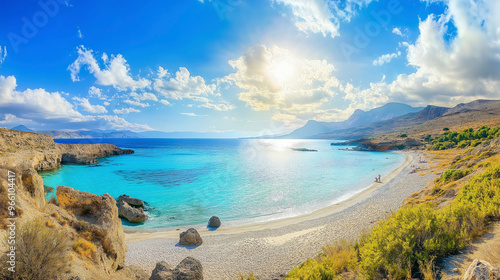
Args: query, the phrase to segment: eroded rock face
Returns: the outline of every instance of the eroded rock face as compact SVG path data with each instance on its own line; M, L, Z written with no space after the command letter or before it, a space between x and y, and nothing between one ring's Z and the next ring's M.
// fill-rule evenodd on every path
M481 280L500 279L500 269L494 267L488 262L481 260L475 259L471 264L467 270L461 280Z
M196 246L200 246L203 242L201 237L195 228L191 228L186 231L181 233L180 235L180 239L179 244L182 245L192 246L192 245Z
M203 269L201 263L197 260L191 257L188 257L181 261L181 262L178 266L174 268L165 262L159 262L156 266L151 275L150 280L203 280Z
M31 169L32 170L26 170L22 172L22 181L23 185L26 190L35 201L38 207L42 208L45 204L45 195L43 185L43 181L41 177L35 170Z
M136 207L144 207L144 201L136 198L131 197L127 195L123 194L118 197L119 202L123 201L128 203L130 205Z
M221 223L220 219L216 216L212 216L209 220L208 225L210 227L220 227Z
M93 227L105 233L102 240L106 240L107 252L102 252L100 257L106 270L111 271L116 271L119 264L125 262L125 255L128 249L125 244L124 234L121 221L119 217L115 199L108 194L101 195L97 195L81 191L77 191L70 187L63 186L59 186L56 193L60 206L70 213L74 214L77 220L87 222Z
M146 221L148 217L144 212L145 211L141 208L135 208L131 206L126 202L122 200L121 200L119 204L119 216L124 218L128 220L129 222L136 223L144 222Z

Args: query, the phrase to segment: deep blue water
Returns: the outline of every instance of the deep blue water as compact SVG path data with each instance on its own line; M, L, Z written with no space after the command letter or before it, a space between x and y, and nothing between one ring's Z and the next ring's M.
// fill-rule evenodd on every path
M206 223L212 215L219 216L225 224L249 223L307 214L353 196L372 184L375 176L388 174L402 164L405 160L403 155L394 153L343 151L335 150L327 140L300 140L178 139L58 139L58 143L111 143L123 148L132 148L135 154L107 157L99 160L99 165L66 165L55 171L42 173L44 184L55 188L63 184L79 190L99 194L108 193L115 197L125 194L145 200L148 204L149 221L134 227L144 228L172 227ZM315 152L294 151L290 148L304 148L319 150Z

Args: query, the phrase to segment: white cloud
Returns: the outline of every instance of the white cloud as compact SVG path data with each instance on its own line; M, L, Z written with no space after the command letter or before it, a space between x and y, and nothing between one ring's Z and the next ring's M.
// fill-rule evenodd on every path
M135 100L131 100L127 99L127 100L122 101L130 105L135 106L144 107L142 108L146 107L148 107L151 105L148 103L143 103L139 101Z
M154 81L153 88L166 98L176 100L188 99L204 103L198 106L221 111L232 110L234 106L223 100L217 102L208 97L216 96L217 97L221 95L215 91L217 87L215 84L207 84L201 76L192 76L188 70L184 67L180 67L178 71L175 73L175 77L169 77L171 76L168 71L160 66L158 72L158 76ZM170 102L164 99L160 102L166 105Z
M168 100L164 99L160 100L159 101L159 102L165 105L169 105L170 103Z
M319 110L336 95L335 89L339 84L337 79L333 76L334 66L323 60L311 60L298 57L287 50L276 46L267 47L263 45L257 45L247 50L242 56L237 59L228 62L237 71L219 80L235 86L242 90L238 98L245 102L254 110L261 111L276 109L283 113L297 115L311 114Z
M349 21L353 15L355 15L358 9L368 4L373 0L348 0L343 2L331 0L270 0L273 2L279 3L289 7L292 13L292 19L299 30L305 33L320 33L324 36L330 35L332 38L339 35L339 21Z
M150 100L154 101L158 101L157 96L152 93L147 92L139 93L132 92L131 94L130 92L130 97L131 97L136 100L141 101Z
M83 115L69 102L58 92L48 92L42 88L36 89L27 89L23 91L16 90L17 86L16 78L12 76L5 77L0 74L0 111L3 116L3 123L5 124L9 122L26 123L44 130L57 129L78 129L85 128L89 129L93 128L108 129L126 129L136 131L153 130L148 125L130 123L123 119L116 116L104 115L90 116L92 115Z
M86 66L86 68L96 79L97 84L105 86L112 86L118 90L123 91L128 89L133 90L144 88L149 86L152 83L148 79L142 78L135 80L129 75L130 68L127 62L121 54L113 55L112 54L110 59L104 52L102 58L104 65L104 69L101 69L96 59L94 58L92 50L87 50L83 45L77 48L78 57L68 68L71 74L71 79L74 81L80 81L79 74L83 66Z
M395 27L392 31L392 33L402 37L404 36L400 29L397 27Z
M108 112L104 106L98 105L91 105L88 99L87 98L83 98L73 97L73 100L80 101L79 106L81 106L86 112L90 113L99 114L106 113Z
M20 118L12 114L6 114L2 116L3 120L0 120L0 124L5 125L16 125L29 123L33 122L31 120L27 119Z
M0 74L0 110L5 114L9 113L21 118L30 119L64 119L70 121L80 121L87 118L74 109L72 104L65 99L59 92L48 92L43 89L27 89L23 91L17 91L16 88L17 87L16 78L12 76L5 77Z
M192 117L204 117L208 115L200 115L193 113L180 113L180 114Z
M393 59L398 57L402 54L401 53L399 50L397 53L385 54L379 57L373 61L373 65L375 66L379 65L378 66L382 65L386 63L388 63Z
M103 100L107 100L107 96L103 94L101 89L94 86L91 86L88 91L89 97L93 98L97 98Z
M494 11L500 10L500 1L491 0L473 1L449 0L447 4L446 13L439 16L431 15L419 23L420 34L415 43L406 45L408 49L407 60L409 65L415 67L415 72L410 74L401 74L391 83L387 84L383 82L374 84L368 89L361 92L370 95L384 93L392 99L416 105L432 104L445 106L449 106L462 102L466 102L481 98L500 98L500 21ZM452 24L456 29L456 34L449 39L448 28Z
M2 46L0 46L0 66L5 60L7 55L7 51L6 46L3 47L3 51L2 48Z
M185 98L190 99L194 96L207 96L214 93L216 86L215 84L207 85L201 76L191 76L190 72L184 67L180 67L178 71L175 73L175 77L169 79L165 78L169 76L167 70L160 67L158 73L158 78L154 80L154 89L168 99L180 100Z
M149 126L147 125L131 123L122 118L119 117L115 115L98 115L100 116L96 116L99 120L104 121L104 124L100 126L102 127L106 127L110 129L121 130L129 130L137 132L143 131L147 131L154 130Z
M135 112L140 112L140 110L130 107L128 108L119 109L115 109L112 111L116 114L127 114Z
M83 37L83 35L79 26L78 25L77 30L78 38L82 39Z

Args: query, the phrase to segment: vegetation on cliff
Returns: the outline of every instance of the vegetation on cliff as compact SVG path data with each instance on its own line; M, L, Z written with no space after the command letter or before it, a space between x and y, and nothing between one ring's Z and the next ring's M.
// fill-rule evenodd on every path
M430 150L443 150L458 147L458 148L473 147L477 146L486 140L500 137L500 127L491 128L487 126L482 126L479 130L475 131L471 128L466 129L461 132L452 132L446 129L443 135L433 140L429 134L425 139L425 140L432 143Z

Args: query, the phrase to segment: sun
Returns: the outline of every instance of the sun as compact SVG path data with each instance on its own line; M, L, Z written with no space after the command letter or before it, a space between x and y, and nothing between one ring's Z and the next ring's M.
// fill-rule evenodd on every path
M288 61L278 61L280 62L273 63L270 68L269 70L272 75L279 83L283 83L289 81L292 77L295 71L295 67L294 64Z

